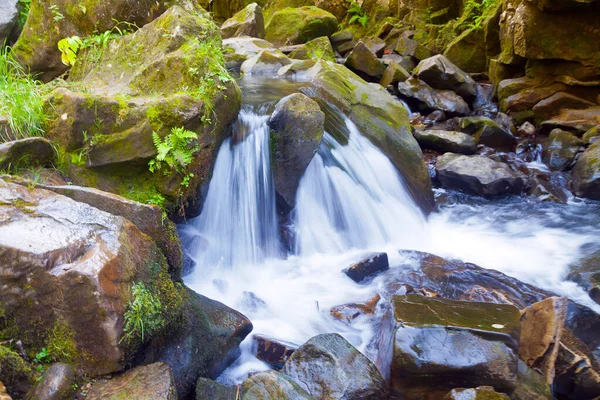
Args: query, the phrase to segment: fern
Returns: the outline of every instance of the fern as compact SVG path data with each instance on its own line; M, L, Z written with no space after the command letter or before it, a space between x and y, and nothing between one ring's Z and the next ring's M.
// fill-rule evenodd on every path
M351 25L357 22L365 29L368 22L368 17L362 8L357 2L353 0L349 0L351 7L347 10L347 14L352 15L349 21L350 26Z
M152 135L154 145L157 151L155 158L149 162L149 170L153 173L158 170L163 170L165 174L175 171L183 173L188 165L192 162L194 153L199 148L192 143L199 138L197 134L182 127L177 128L172 128L171 133L163 139L154 131Z

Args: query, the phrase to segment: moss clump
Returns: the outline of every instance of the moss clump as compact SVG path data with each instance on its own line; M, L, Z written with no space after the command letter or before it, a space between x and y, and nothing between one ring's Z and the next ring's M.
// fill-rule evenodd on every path
M32 386L35 381L36 375L35 371L16 353L5 347L0 345L0 376L9 393L14 393L23 394Z
M266 40L276 45L293 44L300 44L319 37L332 35L337 29L338 24L336 18L332 14L313 6L297 8L285 8L275 12L266 26Z
M78 354L77 345L75 339L75 334L71 327L66 323L59 319L56 322L48 335L47 344L47 348L50 355L53 360L59 362L73 362L76 358Z

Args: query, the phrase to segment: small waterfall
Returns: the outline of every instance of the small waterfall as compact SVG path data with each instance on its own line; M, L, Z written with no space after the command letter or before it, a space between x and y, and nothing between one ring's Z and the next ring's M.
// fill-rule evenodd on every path
M325 134L319 151L309 166L302 180L298 191L294 218L296 231L296 253L303 255L318 253L337 253L353 248L364 249L382 247L392 242L405 248L415 248L425 240L425 218L404 187L401 177L389 159L363 136L353 122L344 116L345 131L349 134L347 145L341 145L331 134Z
M188 256L205 272L208 267L228 267L259 263L278 254L279 247L274 189L270 166L268 115L261 115L247 108L241 111L234 127L233 139L225 140L219 151L214 171L202 213L182 228L181 233L184 243L195 243L188 247Z

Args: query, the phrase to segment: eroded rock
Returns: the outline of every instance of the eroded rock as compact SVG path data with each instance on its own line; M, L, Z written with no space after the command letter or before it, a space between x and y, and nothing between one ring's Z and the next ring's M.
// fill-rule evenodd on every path
M221 27L221 34L224 40L232 37L247 36L264 39L265 35L265 29L264 20L261 7L256 3L251 3L245 8L223 23Z

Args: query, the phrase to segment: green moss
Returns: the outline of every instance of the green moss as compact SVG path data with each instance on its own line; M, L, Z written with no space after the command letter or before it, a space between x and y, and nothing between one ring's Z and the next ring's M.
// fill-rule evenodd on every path
M63 362L73 362L79 354L75 338L75 334L71 327L59 318L55 323L51 331L48 335L47 348L50 355L54 361Z
M21 388L25 383L25 386L31 386L35 381L36 373L17 353L4 346L0 345L0 376L9 393L15 391L19 385Z
M266 40L277 45L290 44L299 44L323 36L329 36L337 30L337 19L331 14L323 10L316 7L309 6L298 8L286 8L279 10L274 13L266 27Z

